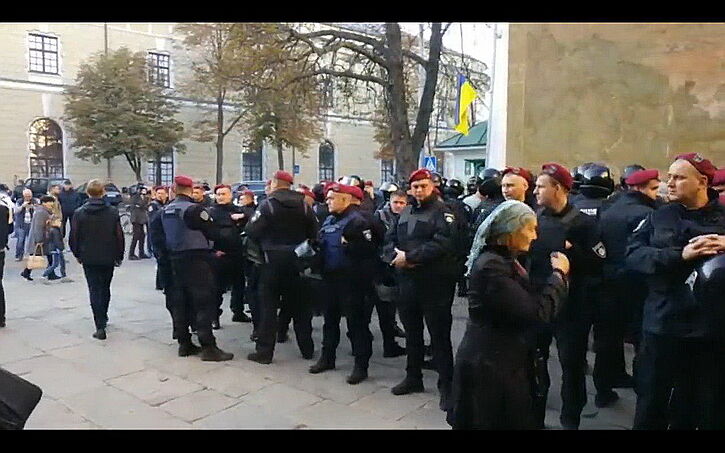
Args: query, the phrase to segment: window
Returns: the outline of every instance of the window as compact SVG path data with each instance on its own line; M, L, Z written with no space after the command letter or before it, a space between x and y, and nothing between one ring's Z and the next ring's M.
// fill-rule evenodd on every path
M242 181L246 182L249 181L262 181L262 163L263 159L261 146L257 150L247 150L242 153Z
M390 159L382 159L381 162L381 182L394 182L395 178L394 164L394 160Z
M327 108L334 108L334 87L332 79L330 76L324 76L322 84L322 94L323 96L322 105Z
M164 54L149 52L149 80L152 84L167 88L170 87L170 55Z
M335 151L334 146L329 140L325 140L319 147L319 177L320 181L334 181L334 155Z
M64 177L62 137L62 131L56 122L46 118L42 118L35 121L31 124L29 132L29 143L30 177L41 177L60 178Z
M174 163L173 150L165 153L159 153L156 159L149 160L147 164L147 178L152 181L154 185L169 185L173 183L174 173Z
M58 74L58 38L37 34L30 33L29 36L29 71L34 72L50 74Z

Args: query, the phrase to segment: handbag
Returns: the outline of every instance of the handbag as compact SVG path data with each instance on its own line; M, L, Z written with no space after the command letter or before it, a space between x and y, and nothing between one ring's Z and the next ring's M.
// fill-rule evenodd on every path
M40 400L43 392L39 387L16 375L0 368L0 430L18 430L23 429L23 427Z
M47 258L43 253L43 247L40 243L36 245L35 251L33 255L29 255L26 259L26 268L31 270L40 269L46 269L49 265ZM38 249L40 249L40 253L38 256Z

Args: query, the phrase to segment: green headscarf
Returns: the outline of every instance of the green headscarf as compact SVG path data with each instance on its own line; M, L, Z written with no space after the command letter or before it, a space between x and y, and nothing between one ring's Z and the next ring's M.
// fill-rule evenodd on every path
M507 200L497 206L479 227L476 232L468 259L466 263L467 269L466 275L470 275L472 268L482 249L490 238L494 238L504 234L509 234L519 229L532 219L536 219L536 214L529 206L522 202L515 200Z

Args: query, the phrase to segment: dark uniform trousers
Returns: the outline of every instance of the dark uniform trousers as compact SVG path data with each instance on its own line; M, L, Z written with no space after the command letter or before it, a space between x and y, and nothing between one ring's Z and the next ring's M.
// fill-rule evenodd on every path
M105 329L108 321L107 314L111 296L110 287L114 271L114 266L96 265L88 265L84 264L83 268L89 291L90 301L95 323L96 329Z
M259 280L260 266L246 259L243 262L244 273L245 277L245 295L244 299L247 303L251 312L254 329L256 329L260 323L259 312Z
M144 250L145 242L145 233L144 229L147 224L132 223L132 236L131 245L129 251L129 255L135 255L136 244L138 244L139 255L144 255L146 254Z
M408 377L416 379L422 378L422 367L424 360L424 348L423 325L424 319L430 335L433 352L433 362L439 375L438 388L445 386L450 387L452 381L453 367L453 357L451 339L452 313L451 312L455 287L455 277L449 277L439 276L434 278L430 275L421 276L404 271L398 274L398 282L400 290L400 296L398 300L398 309L406 334L407 365L406 370Z
M173 292L172 279L173 277L170 259L165 256L160 256L157 260L157 275L156 273L157 288L161 288L164 290L165 298L165 304L168 311L173 317Z
M373 307L377 311L379 326L382 334L383 342L385 347L391 347L395 345L395 306L393 302L380 300L377 291L373 282L365 283L364 290L367 300L366 305L368 309L368 324L370 323Z
M167 299L172 305L172 317L174 336L180 343L191 341L190 325L195 325L201 346L212 346L216 344L211 327L212 321L215 317L217 289L213 268L213 257L210 251L201 251L196 253L185 253L172 255L170 260L172 273L171 284L171 300Z
M231 287L231 293L230 308L233 313L243 313L244 309L244 264L243 256L239 254L227 254L217 258L216 266L218 282L217 305L217 312L220 317L222 313L223 294Z
M617 379L626 373L626 367L624 353L624 338L628 328L628 323L634 316L634 294L628 294L626 282L621 279L605 279L597 293L598 297L597 307L594 320L594 350L596 355L593 373L594 384L598 392L611 390L615 384Z
M5 250L0 249L0 321L5 321L6 307L5 300L5 296L4 289L2 281L4 273L5 258L6 254Z
M589 335L593 323L594 309L594 301L580 294L570 296L571 300L559 315L554 327L557 350L562 371L561 394L562 401L561 418L578 421L582 411L587 402L586 381L587 362L586 355L588 349Z
M342 315L346 318L348 334L351 343L356 365L367 369L372 352L372 334L369 329L369 325L372 307L362 288L369 283L360 278L356 278L344 271L323 274L323 285L325 297L322 356L330 360L335 360L337 347L340 341L340 322Z
M687 338L659 335L644 332L638 356L635 390L637 394L637 402L633 428L657 430L672 429L725 429L725 341Z
M278 327L278 316L277 311L280 305L280 298L284 298L286 304L292 316L297 342L301 351L312 351L314 347L312 340L311 310L303 298L302 285L298 270L296 266L296 257L292 251L271 251L265 251L267 263L260 265L259 286L259 311L258 339L256 346L257 352L264 355L273 355Z

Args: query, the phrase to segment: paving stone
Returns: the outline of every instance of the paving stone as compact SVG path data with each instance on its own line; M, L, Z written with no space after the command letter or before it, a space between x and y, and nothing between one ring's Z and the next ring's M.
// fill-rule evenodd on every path
M189 377L190 380L208 388L212 389L229 396L237 398L252 392L257 391L267 386L274 384L272 380L256 374L248 372L236 367L228 366L224 366L207 371L202 374L195 374Z
M298 371L295 376L285 380L284 383L290 386L329 400L345 405L349 404L375 392L382 388L379 382L376 381L376 376L371 376L366 380L356 385L349 385L345 380L352 370L343 370L337 369L318 374L311 374L305 370L301 372ZM373 373L375 371L372 367L369 372Z
M257 406L243 402L232 407L194 422L194 427L209 429L293 429L301 424L293 418L276 410L271 409L272 406L266 407Z
M239 399L229 397L213 390L207 389L185 395L162 404L160 408L173 415L186 421L191 422L221 411L239 403Z
M413 411L399 420L394 426L405 429L451 429L450 425L446 422L446 413L439 409L437 402L429 402L422 407Z
M0 330L0 365L2 365L36 356L39 356L45 354L45 352L37 348L32 347L14 335L16 330L9 322L6 327Z
M146 360L145 363L146 367L166 372L185 379L193 379L210 371L216 369L223 367L223 363L217 362L205 362L200 360L197 356L185 357L174 356L170 358Z
M146 370L109 380L108 379L107 383L140 399L153 406L157 406L168 401L203 389L200 385L193 383L172 375L154 370Z
M98 376L104 380L142 370L144 367L144 363L142 359L135 357L120 357L114 354L112 349L108 347L107 343L100 341L93 343L86 343L75 346L53 350L50 353L58 358L70 361L81 371Z
M55 400L43 396L25 425L25 429L98 429L98 426L75 413L65 405Z
M266 387L256 392L246 395L241 398L243 402L253 405L268 407L273 407L277 411L283 413L287 413L312 404L321 400L321 398L307 392L296 389L284 384L277 383Z
M125 392L107 385L102 387L92 389L64 397L61 401L75 412L99 426L103 428L122 429L158 429L191 428L190 424L172 416L159 408L151 407Z
M45 355L5 365L5 369L18 375L40 387L47 396L56 398L100 387L105 385L98 376L79 370L74 364L51 355Z
M422 408L427 402L434 398L438 398L438 396L430 393L418 393L399 396L392 395L389 389L384 388L351 404L351 407L368 411L381 417L393 421L398 420L418 409Z
M390 421L366 411L361 410L329 400L324 400L311 406L307 406L294 411L290 414L296 420L310 429L391 429L395 427Z

